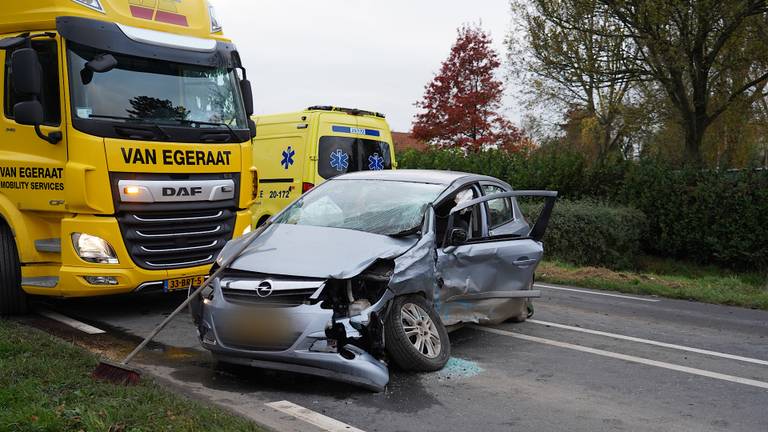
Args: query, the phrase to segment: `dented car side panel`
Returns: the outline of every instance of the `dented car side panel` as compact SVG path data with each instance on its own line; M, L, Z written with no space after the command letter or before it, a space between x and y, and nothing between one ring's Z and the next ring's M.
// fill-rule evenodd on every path
M438 258L437 264L438 274L442 282L438 312L445 326L461 323L497 324L513 316L520 307L521 291L530 289L533 274L543 254L542 243L529 239L493 241L442 248L437 254Z

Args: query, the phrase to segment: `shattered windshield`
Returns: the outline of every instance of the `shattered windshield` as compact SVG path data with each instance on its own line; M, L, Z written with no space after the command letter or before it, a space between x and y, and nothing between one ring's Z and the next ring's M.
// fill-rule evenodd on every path
M350 229L385 235L397 235L420 226L425 211L429 204L434 201L443 190L444 186L431 184L372 180L337 180L327 182L291 205L287 210L275 219L273 223L304 225Z

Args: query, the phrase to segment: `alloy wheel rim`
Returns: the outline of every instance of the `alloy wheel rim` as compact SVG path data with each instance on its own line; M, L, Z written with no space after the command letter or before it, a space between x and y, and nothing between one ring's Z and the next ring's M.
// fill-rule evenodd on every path
M403 328L406 336L416 350L426 357L432 359L438 357L441 352L441 346L440 335L434 322L426 311L418 305L411 303L407 303L401 307L401 319Z

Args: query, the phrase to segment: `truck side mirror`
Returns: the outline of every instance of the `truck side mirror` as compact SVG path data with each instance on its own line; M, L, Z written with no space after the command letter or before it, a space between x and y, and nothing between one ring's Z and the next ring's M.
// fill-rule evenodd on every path
M14 119L17 123L22 125L37 126L43 123L44 119L44 114L43 107L40 101L36 100L26 101L16 103L13 109Z
M245 107L245 112L248 117L252 116L254 112L254 106L252 88L250 81L246 79L242 79L240 82L240 87Z
M22 48L13 52L11 60L12 78L15 92L22 95L39 96L42 90L42 68L36 51L31 48Z

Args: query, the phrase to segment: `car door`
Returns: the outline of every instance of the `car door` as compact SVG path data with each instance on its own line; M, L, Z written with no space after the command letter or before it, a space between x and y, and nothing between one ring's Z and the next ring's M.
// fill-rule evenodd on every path
M439 292L438 309L445 326L463 322L474 322L485 323L502 321L510 316L512 300L539 296L538 292L531 289L534 272L543 255L543 246L541 242L557 192L541 191L525 191L517 192L507 191L500 193L490 194L459 204L451 210L444 241L437 247L437 265ZM484 221L491 221L488 209L498 204L496 200L513 199L518 196L538 196L547 198L547 202L535 225L525 233L508 233L496 234L485 225L482 236L471 237L461 232L464 228L456 223L456 216L473 207L485 214Z
M501 198L488 201L485 204L487 215L489 236L495 236L509 234L518 234L522 235L527 234L530 228L528 224L525 220L514 198ZM483 195L489 195L507 192L512 190L499 183L486 181L480 183L481 188Z

